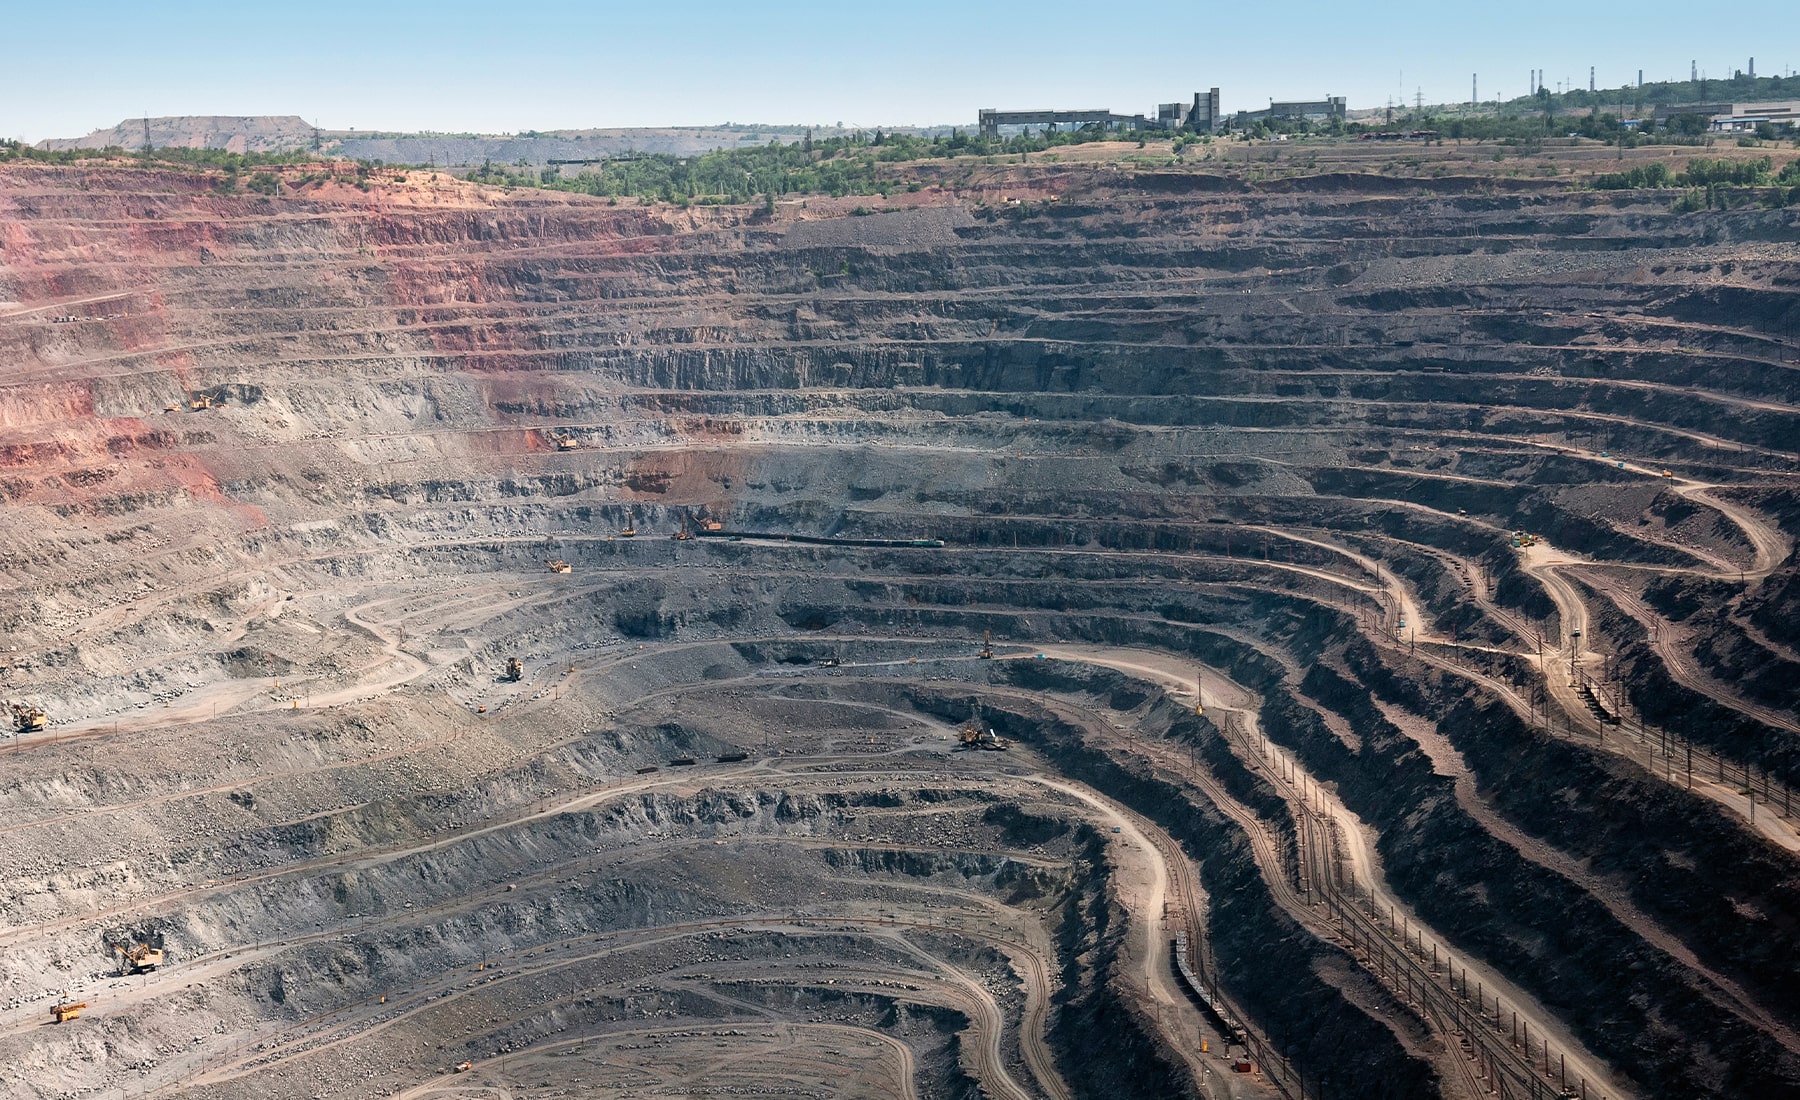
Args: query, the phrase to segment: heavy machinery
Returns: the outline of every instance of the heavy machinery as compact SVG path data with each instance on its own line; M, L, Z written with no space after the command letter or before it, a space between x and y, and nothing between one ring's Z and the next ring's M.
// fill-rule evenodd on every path
M225 400L205 393L195 393L189 401L189 411L202 411L219 408L225 406Z
M473 1067L471 1062L466 1060L456 1064L453 1070L457 1073L465 1073L471 1071Z
M115 951L120 957L121 970L130 974L139 974L155 971L164 962L164 952L145 943L139 942L128 948L124 946L116 946Z
M1515 548L1528 548L1537 544L1538 538L1533 534L1521 531L1514 531L1511 537L1511 545Z
M10 708L13 720L13 728L16 733L26 733L40 731L45 728L47 720L46 712L41 708L19 703L11 703Z
M509 682L519 682L522 678L523 672L522 665L517 657L509 657L506 664L504 678Z
M964 725L959 734L959 749L978 749L990 751L1004 751L1012 742L1000 736L990 727L984 727L980 720L978 710L972 710L971 717Z
M693 537L689 524L688 518L684 514L681 524L680 529L671 536L675 541L690 541Z
M619 533L621 537L628 538L632 538L636 536L637 532L634 519L628 516L627 524Z
M82 1009L88 1008L88 1002L59 1001L51 1006L49 1011L54 1023L60 1024L78 1018Z
M991 640L990 631L984 629L983 636L983 646L978 655L978 659L989 660L993 659L993 652L991 646Z
M568 574L572 572L572 566L566 561L560 558L545 562L550 572L558 574Z
M724 528L722 522L714 520L706 520L701 524L702 530L709 532L715 532L720 531Z
M569 436L557 436L556 441L558 451L572 451L578 449L579 445L573 437Z

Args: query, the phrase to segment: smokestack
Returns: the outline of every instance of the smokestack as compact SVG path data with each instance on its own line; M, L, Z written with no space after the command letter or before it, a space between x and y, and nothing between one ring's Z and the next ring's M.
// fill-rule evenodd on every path
M1478 74L1472 74L1471 83L1471 106L1475 106L1479 103L1478 90Z
M1690 82L1697 82L1698 78L1697 60L1691 60L1690 65Z
M1595 67L1590 66L1590 85L1589 90L1592 92L1597 91L1595 77Z
M1754 57L1749 57L1748 74L1751 79L1755 79L1755 74Z
M1643 84L1643 69L1638 70L1637 85L1640 89Z

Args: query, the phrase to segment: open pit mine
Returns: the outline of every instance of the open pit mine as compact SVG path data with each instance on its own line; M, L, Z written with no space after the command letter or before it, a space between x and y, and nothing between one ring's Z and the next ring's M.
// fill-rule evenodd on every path
M1800 752L1799 218L1782 208L1672 212L1669 192L1589 192L1553 178L1324 172L1265 180L1077 163L929 167L894 197L681 207L475 185L424 171L293 182L276 195L225 194L205 171L98 162L0 166L0 818L0 1095L25 1099L661 1096L1139 1099L1800 1097Z

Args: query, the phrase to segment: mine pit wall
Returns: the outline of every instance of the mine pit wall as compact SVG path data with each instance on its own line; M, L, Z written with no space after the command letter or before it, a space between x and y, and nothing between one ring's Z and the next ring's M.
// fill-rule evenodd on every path
M1655 917L1704 963L1740 983L1779 1019L1800 1018L1795 956L1800 947L1795 928L1781 916L1800 907L1800 893L1779 854L1715 808L1647 775L1634 763L1547 735L1528 726L1509 710L1447 679L1409 678L1403 660L1399 672L1358 659L1355 663L1377 696L1416 711L1427 708L1442 715L1438 723L1473 770L1481 795L1530 835L1543 838L1621 886L1639 908Z
M1700 634L1691 651L1697 665L1716 682L1732 685L1754 704L1800 717L1800 706L1795 705L1795 686L1800 683L1800 661L1786 659L1781 652L1752 639L1734 616L1743 589L1731 582L1694 581L1684 585L1672 577L1669 584L1653 584L1645 595L1645 603L1668 615L1672 622L1684 622ZM1705 608L1705 614L1684 614L1667 606L1671 600L1692 600L1694 605ZM1766 754L1761 755L1762 767L1772 767ZM1739 759L1757 759L1750 755Z
M1791 1054L1743 1020L1685 967L1643 941L1575 885L1521 857L1469 819L1427 760L1336 673L1318 672L1310 683L1365 731L1387 729L1379 744L1354 755L1286 692L1267 660L1237 641L1202 633L1211 648L1236 661L1198 653L1266 696L1262 716L1266 734L1299 754L1316 778L1337 782L1347 805L1379 827L1391 885L1433 926L1466 949L1498 965L1553 1011L1575 1022L1577 1037L1657 1096L1666 1088L1706 1095L1743 1095L1733 1088L1779 1092L1796 1078ZM1475 703L1473 690L1422 699L1398 694L1392 673L1369 677L1419 713L1431 714L1475 768L1483 790L1502 785L1494 770L1518 783L1518 744L1536 744L1539 762L1571 768L1571 779L1556 788L1607 792L1601 825L1564 826L1551 837L1575 850L1591 849L1596 835L1612 838L1605 866L1638 864L1655 876L1632 893L1649 911L1661 915L1701 957L1768 995L1791 980L1777 960L1786 957L1776 925L1744 925L1698 885L1714 867L1743 866L1752 870L1739 886L1764 895L1770 915L1794 910L1772 858L1718 809L1644 780L1620 787L1636 769L1529 731L1505 707ZM1660 846L1643 849L1641 795L1660 808L1655 836L1707 836L1724 847L1693 851L1700 878L1687 888L1668 881L1671 864ZM1111 623L1084 631L1073 616L1055 621L1058 636L1189 649L1152 624ZM1521 796L1498 804L1530 834L1543 834L1542 805ZM1311 633L1315 624L1292 637L1302 659L1321 657L1332 638ZM1721 920L1741 928L1731 949L1709 948ZM1705 912L1689 912L1660 893L1706 905ZM1383 667L1353 643L1365 670ZM1293 623L1332 621L1322 610ZM1720 1062L1734 1067L1721 1083L1715 1072ZM1662 1045L1640 1043L1644 1035L1663 1035ZM1451 859L1423 858L1417 853L1456 853ZM1575 781L1592 775L1592 789Z
M1617 679L1623 684L1635 715L1651 725L1661 727L1715 751L1740 771L1746 762L1791 788L1800 787L1800 746L1794 735L1720 703L1675 681L1641 622L1619 610L1608 596L1587 590L1596 597L1589 603L1592 629L1610 645L1615 657Z
M1317 973L1327 960L1353 967L1340 948L1315 940L1275 904L1240 827L1189 788L1166 781L1138 762L1124 762L1086 743L1081 730L1030 704L1000 696L987 699L983 717L1005 736L1019 738L1056 764L1059 772L1088 785L1153 820L1179 842L1195 862L1210 900L1208 931L1221 983L1301 1074L1331 1073L1345 1096L1392 1097L1437 1097L1437 1076L1430 1066L1410 1057L1386 1026L1371 1019ZM1087 691L1096 683L1085 670L1054 661L1014 662L1002 682L1029 691ZM964 697L918 689L915 706L951 722L966 704ZM1101 681L1121 690L1139 691L1123 677L1105 678ZM1132 1042L1131 1066L1139 1065L1138 1043Z
M57 172L71 192L24 200L31 248L6 255L21 297L114 289L122 273L83 266L123 246L106 225L193 208L142 239L164 306L212 315L249 337L264 323L306 329L316 356L281 363L295 378L244 383L244 345L145 358L151 375L8 390L0 419L33 437L6 446L0 496L72 524L210 512L222 492L277 517L392 505L468 508L421 520L370 513L332 537L264 528L242 537L243 560L308 547L324 575L349 584L479 568L494 577L541 568L536 545L477 534L465 547L372 548L457 523L590 537L631 517L671 530L695 486L666 454L568 459L553 473L524 468L536 417L568 423L608 446L669 442L674 423L723 442L777 430L766 421L843 410L859 423L781 427L787 438L869 446L884 441L995 445L982 414L1021 432L1031 461L967 461L964 472L999 471L1013 494L998 506L1039 516L981 516L993 495L923 482L914 469L859 458L846 508L840 466L731 460L706 468L707 487L758 526L895 536L929 533L969 546L1076 546L1221 552L1230 527L1180 529L1161 520L1321 524L1415 582L1440 625L1479 629L1428 554L1387 555L1381 535L1483 559L1500 604L1555 627L1554 606L1491 531L1381 499L1468 510L1504 530L1521 517L1558 545L1636 561L1691 565L1690 556L1589 517L1557 492L1572 482L1617 480L1600 464L1502 455L1477 472L1508 485L1466 490L1403 470L1273 475L1232 463L1148 465L1124 456L1144 426L1328 428L1357 462L1394 462L1397 442L1469 431L1589 436L1709 479L1736 480L1752 463L1657 426L1595 421L1593 413L1637 416L1738 441L1793 448L1794 415L1613 384L1612 375L1787 401L1800 385L1727 334L1697 338L1736 357L1501 345L1575 341L1592 326L1519 317L1474 319L1480 343L1457 345L1452 321L1399 311L1471 304L1523 307L1530 271L1493 284L1343 295L1349 348L1330 310L1284 315L1268 296L1316 286L1306 276L1252 277L1243 310L1203 290L1164 295L1162 276L1338 263L1330 282L1394 278L1398 209L1329 188L1421 188L1431 198L1404 207L1474 250L1512 251L1507 234L1589 233L1529 262L1608 265L1644 286L1556 284L1560 307L1633 305L1713 322L1709 300L1656 303L1657 246L1696 244L1719 232L1791 243L1794 223L1773 212L1689 219L1535 182L1495 181L1489 194L1456 194L1468 181L1277 182L1259 191L1216 180L1137 179L1167 197L1157 235L1125 220L1114 200L1068 203L1048 218L982 222L945 247L901 255L821 247L770 254L775 235L718 218L707 241L646 211L545 203L531 211L385 211L295 201L284 225L244 225L252 206L206 195L202 177L150 178L171 195L73 192L80 175ZM665 638L711 630L903 625L972 637L991 624L1005 638L1135 642L1204 657L1264 694L1264 724L1381 829L1395 887L1448 935L1503 964L1549 1006L1590 1019L1584 1039L1658 1096L1717 1071L1708 1087L1780 1096L1793 1078L1787 1055L1754 1043L1693 976L1468 821L1444 782L1365 700L1368 692L1438 722L1506 818L1617 877L1688 946L1792 1021L1789 874L1719 811L1611 759L1549 738L1438 673L1345 642L1349 621L1304 601L1251 590L1295 581L1254 563L1242 533L1230 561L1169 576L1241 586L1150 599L1152 559L1117 570L1113 592L1081 589L1044 565L1043 577L954 578L944 556L899 552L856 559L918 583L854 580L820 593L768 581L695 594L673 578L616 599L602 586L570 602L588 637ZM322 434L321 453L360 431L488 432L427 447L371 489L261 468L226 426L151 432L108 424L97 441L91 419L157 407L190 385L229 393L259 415L313 409L281 432ZM1598 630L1622 649L1637 705L1795 778L1786 738L1672 684L1632 621L1601 611ZM511 796L544 775L513 771L471 791L244 834L234 855L250 867L275 853L391 834ZM1316 239L1214 247L1167 240L1199 224L1354 213ZM355 269L351 280L240 289L201 249ZM671 316L614 324L658 296L692 292L794 295L720 309L741 347L701 347L729 326ZM125 484L73 463L214 449L191 484ZM399 335L325 335L284 310L300 302L389 309ZM1232 927L1241 969L1292 934L1258 890ZM1239 837L1201 811L1186 828L1215 855L1214 884L1256 879ZM670 564L678 551L663 542L558 546L578 567ZM1161 806L1173 799L1147 778L1070 741L1064 759ZM118 578L99 566L89 578L41 577L61 607L118 600ZM469 306L598 301L606 318L464 317ZM1755 611L1764 630L1793 644L1793 558ZM223 656L216 671L185 663L139 676L233 675L280 657L265 644ZM91 681L75 648L56 639L26 667L38 675ZM334 350L383 373L339 411ZM1155 288L1097 318L1083 281ZM1331 706L1368 734L1359 752L1337 744L1312 708ZM50 538L3 560L14 577L71 554ZM186 644L211 629L199 600L158 624ZM545 270L540 256L499 251L519 242L593 246ZM1264 630L1313 675L1297 676L1241 638ZM1145 490L1052 491L1099 469ZM1769 292L1749 316L1773 334L1793 296ZM1211 187L1243 204L1197 212L1178 196ZM876 297L951 288L976 292L928 306ZM1151 1057L1131 1055L1121 1077L1161 1088ZM764 560L744 546L710 551L709 568ZM1107 1012L1112 982L1093 976L1087 1010ZM802 572L833 560L783 549L783 567ZM506 471L457 468L492 450L508 454ZM1306 1022L1306 1010L1273 1003L1259 1019ZM679 390L627 396L595 392L613 383ZM1398 250L1431 262L1433 242L1400 240ZM8 600L0 627L22 629L30 618ZM1195 732L1215 769L1227 767L1217 743ZM393 444L352 438L365 460ZM820 271L855 270L825 293ZM178 868L150 862L147 876L174 880ZM24 362L48 345L6 344ZM1543 366L1564 378L1511 378ZM387 375L439 371L424 384ZM1425 1071L1401 1060L1403 1086ZM946 419L905 424L908 409ZM1495 859L1493 887L1473 870Z
M1800 546L1781 563L1777 572L1747 602L1748 619L1772 638L1800 650ZM1761 489L1732 494L1741 501L1774 518L1788 536L1800 539L1800 493L1787 489Z
M814 832L832 811L831 800L792 799L774 790L706 791L692 800L650 795L594 813L574 813L457 842L446 849L339 875L267 885L203 900L160 923L190 957L213 951L250 926L269 936L306 936L321 918L337 921L352 912L387 916L380 929L343 941L300 943L270 962L250 962L187 998L183 1029L202 1029L229 1024L247 1001L257 1018L299 1022L483 959L561 939L572 930L653 927L673 913L695 918L731 916L710 893L654 880L605 876L545 898L541 879L578 865L597 844L636 838L646 828L694 827L721 820L769 833ZM600 995L523 1011L515 1022L454 1049L454 1057L486 1058L550 1039L563 1030L606 1029L606 1021L639 1015L647 1006ZM905 875L951 873L1015 890L1031 888L1002 860L986 857L910 856L895 867L873 867L866 854L834 863ZM967 1095L969 1086L953 1058L936 1068L921 1059L930 1095ZM458 899L480 901L487 904L411 920L394 902L402 896L425 912ZM100 1023L111 1041L131 1051L130 1019ZM299 1088L279 1071L262 1083L265 1096ZM411 1058L436 1063L445 1056L405 1042ZM892 1016L897 1004L874 997L879 1016ZM559 991L567 979L559 975L534 980ZM943 1014L943 1026L967 1026L957 1014ZM703 1005L666 1006L704 1017ZM842 995L815 988L810 994L826 1002ZM526 893L501 893L502 884L524 885ZM376 844L391 838L384 832L363 838ZM1104 895L1104 874L1091 889Z
M1303 681L1309 696L1337 709L1365 732L1365 753L1352 754L1279 684L1264 684L1263 728L1270 738L1297 752L1315 778L1337 782L1345 803L1379 828L1389 882L1436 930L1498 966L1574 1026L1577 1037L1657 1096L1680 1090L1709 1095L1743 1095L1793 1087L1794 1058L1709 991L1711 985L1639 938L1571 883L1528 861L1470 820L1423 756L1368 704L1368 688L1435 721L1474 769L1479 788L1530 835L1545 835L1567 851L1592 853L1597 865L1633 884L1633 899L1660 916L1701 956L1768 997L1770 1006L1792 1019L1792 976L1780 921L1749 920L1709 901L1717 869L1745 867L1739 886L1763 898L1761 914L1792 912L1795 900L1775 857L1715 808L1643 778L1634 766L1530 731L1507 708L1420 669L1416 687L1392 673L1364 642L1351 641L1342 657L1363 679L1355 684L1321 663ZM1686 860L1666 853L1676 837L1706 837ZM1583 824L1556 822L1552 805L1584 805ZM1720 922L1736 929L1734 946L1719 950ZM1722 1086L1713 1074L1720 1062L1733 1068Z
M1048 1035L1064 1078L1076 1096L1140 1097L1146 1100L1200 1094L1187 1062L1166 1049L1155 1018L1144 1011L1141 1000L1123 974L1125 959L1120 958L1130 931L1129 918L1114 896L1108 880L1100 880L1069 899L1055 940L1063 968L1058 1011ZM1095 836L1089 855L1097 867L1104 864L1104 844Z

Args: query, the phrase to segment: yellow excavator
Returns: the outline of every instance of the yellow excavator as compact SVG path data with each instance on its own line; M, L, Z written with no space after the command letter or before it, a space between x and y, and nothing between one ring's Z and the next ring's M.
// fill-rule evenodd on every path
M983 646L978 655L978 659L989 660L993 659L993 652L991 646L991 640L990 631L984 629L983 638Z
M505 679L510 682L519 682L522 678L523 672L522 665L517 657L509 657L505 669Z
M52 1005L49 1011L54 1023L60 1024L78 1018L82 1009L88 1008L88 1001L74 1002L64 1000Z
M547 561L546 565L550 572L558 574L568 574L572 572L572 566L566 561L561 558Z
M114 947L121 960L121 969L131 974L140 974L156 970L164 962L164 951L141 942L133 945L129 948L122 946Z
M572 451L579 448L579 444L573 437L564 435L556 437L556 444L559 451Z
M19 703L11 703L10 708L13 720L13 728L16 733L26 733L40 731L45 728L47 720L46 712L41 708Z
M979 749L989 751L1005 751L1012 742L1000 736L990 727L984 727L980 720L978 710L975 710L959 732L959 749Z

